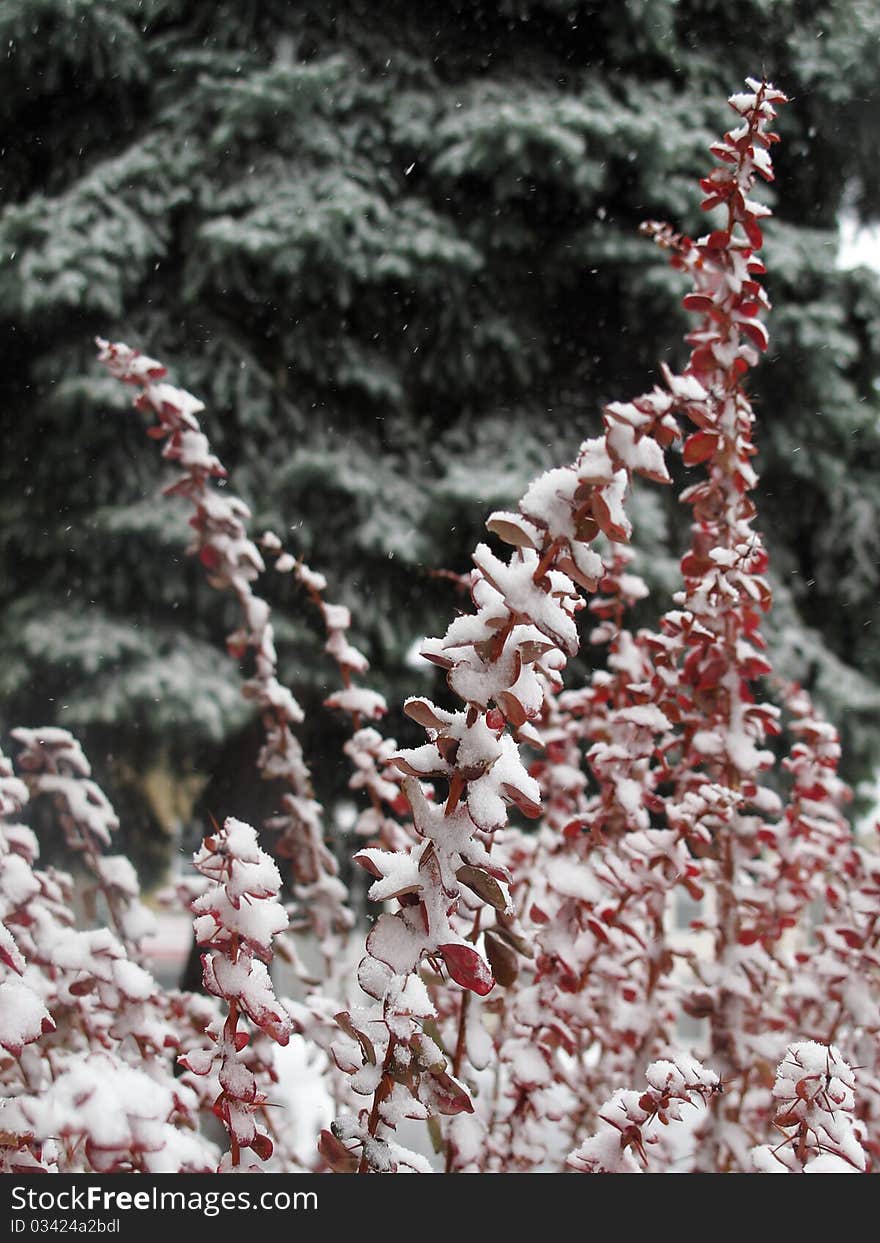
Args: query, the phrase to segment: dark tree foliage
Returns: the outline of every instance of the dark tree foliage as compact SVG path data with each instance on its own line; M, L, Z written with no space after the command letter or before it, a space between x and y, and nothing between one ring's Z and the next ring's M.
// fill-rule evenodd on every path
M183 554L186 525L157 495L167 477L121 395L93 364L93 335L125 339L172 364L174 378L207 401L206 428L261 527L272 526L329 577L335 597L351 605L379 685L394 703L415 680L404 653L449 610L451 587L431 570L460 569L488 508L511 503L534 472L596 433L602 401L649 385L654 360L685 324L669 324L676 279L637 228L648 217L703 230L691 185L724 112L724 89L761 70L795 99L781 121L777 214L767 245L774 313L772 354L758 376L764 511L777 581L777 667L806 680L843 730L855 778L868 772L879 748L880 646L870 638L880 573L878 390L880 289L873 273L836 270L840 212L880 216L880 10L872 0L637 0L616 4L519 0L311 5L270 0L9 0L0 11L4 73L0 304L7 353L0 488L3 545L0 686L6 723L56 720L85 734L89 751L112 754L117 785L131 767L209 768L246 720L232 665L217 650L230 618ZM277 592L283 663L303 700L317 702L334 678L319 656L319 627L294 589ZM637 499L643 571L662 594L682 539L684 516L648 494Z

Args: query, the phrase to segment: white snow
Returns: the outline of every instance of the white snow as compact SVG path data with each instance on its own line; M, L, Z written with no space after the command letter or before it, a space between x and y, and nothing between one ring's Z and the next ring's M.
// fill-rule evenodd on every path
M352 715L356 714L368 720L378 720L387 713L387 703L382 695L367 688L357 687L351 687L334 692L324 702L327 707L344 711Z
M40 997L26 984L14 976L0 982L0 1046L17 1056L25 1045L39 1038L44 1030L53 1030L54 1024Z

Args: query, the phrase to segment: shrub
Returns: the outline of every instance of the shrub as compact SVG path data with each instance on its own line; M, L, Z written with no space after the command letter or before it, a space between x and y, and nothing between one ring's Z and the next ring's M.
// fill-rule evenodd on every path
M2 905L2 1159L6 1170L161 1171L327 1169L337 1172L570 1170L861 1171L872 1167L878 1144L877 971L880 858L855 840L844 815L837 737L801 688L775 682L760 625L771 604L766 555L755 522L754 417L743 382L768 342L759 256L767 207L750 197L757 177L771 181L772 120L784 97L766 81L730 98L738 123L712 149L717 165L700 184L714 227L696 242L654 222L644 227L691 283L683 305L697 317L686 367L634 400L605 406L601 433L583 442L573 463L535 479L514 512L493 512L466 581L472 605L421 650L447 677L450 707L414 696L404 710L426 733L424 745L402 749L379 731L385 701L361 684L368 662L348 640L349 612L325 600L326 582L269 533L252 540L247 506L234 495L198 421L202 403L167 382L161 364L123 345L99 341L101 362L127 385L179 475L165 491L191 505L192 546L213 587L233 593L242 616L227 642L264 724L261 775L283 784L279 813L265 827L276 857L291 864L289 909L280 902L281 874L250 826L231 818L208 832L194 862L201 879L184 886L203 956L205 993L160 992L141 959L148 922L128 860L107 853L117 821L76 742L61 729L14 731L20 777L0 758L0 901ZM381 906L355 971L347 969L358 934L297 735L303 712L278 675L269 605L255 590L267 564L296 578L322 618L343 685L326 703L351 718L349 789L362 796L354 861L371 876L370 899ZM630 610L648 591L633 569L627 501L634 475L665 486L680 444L692 525L673 607L651 628L631 629ZM323 1077L337 1114L305 1160L292 1145L288 1119L266 1107L277 1072L272 1047L296 1037L312 1049L311 1072ZM107 927L76 927L71 877L39 866L36 838L17 818L37 798L52 801L69 846L80 854ZM279 947L301 977L297 1000L278 998L266 966ZM565 687L564 671L581 646L584 614L596 665L585 685ZM310 932L326 968L319 979L303 964L290 931ZM688 936L676 932L670 916L680 893L702 906ZM416 1124L432 1139L436 1157L403 1143ZM211 1113L223 1124L228 1144L205 1125Z

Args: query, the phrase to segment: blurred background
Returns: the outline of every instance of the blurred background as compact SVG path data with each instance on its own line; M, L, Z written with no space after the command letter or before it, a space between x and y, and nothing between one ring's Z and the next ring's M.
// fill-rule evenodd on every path
M153 882L209 811L259 821L277 797L253 773L259 736L222 643L236 610L185 556L186 513L159 495L171 476L124 391L95 365L94 334L123 340L166 362L173 379L205 400L204 428L254 515L254 534L269 526L329 579L328 597L352 608L353 638L372 659L371 681L392 703L389 731L408 738L397 708L405 694L443 692L411 656L420 637L443 631L459 597L437 568L463 572L488 511L513 504L536 471L568 461L600 424L600 405L650 388L660 360L684 362L682 283L637 228L648 217L701 233L696 179L710 164L706 145L732 123L725 96L763 72L794 99L781 116L776 185L762 192L777 212L767 236L772 346L752 384L759 420L760 512L772 557L776 606L769 632L778 669L807 683L844 735L848 779L868 782L880 761L880 393L880 291L872 226L880 217L880 9L875 0L643 0L585 4L567 0L282 3L278 0L7 0L0 9L2 151L0 155L0 314L5 363L0 457L0 728L55 723L76 731L123 819L123 840ZM346 781L344 725L318 706L338 682L315 615L288 578L270 584L283 673L309 712L304 740L322 798L331 809ZM640 569L654 588L651 615L667 605L685 532L676 490L642 486L634 499Z

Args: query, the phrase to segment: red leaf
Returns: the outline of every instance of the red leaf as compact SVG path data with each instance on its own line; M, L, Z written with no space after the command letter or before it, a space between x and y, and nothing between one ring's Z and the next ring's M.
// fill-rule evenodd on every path
M69 987L69 991L72 996L85 996L92 992L97 986L97 982L93 977L89 977L72 982Z
M463 865L456 871L456 877L460 883L476 894L488 905L499 911L507 911L509 907L509 902L497 879L489 874L486 870L468 865Z
M451 978L461 986L481 996L487 995L495 985L495 981L488 966L481 956L471 947L463 944L449 943L438 947L443 957Z
M692 466L707 460L715 454L718 448L720 439L717 433L710 431L699 431L688 437L684 444L683 457L685 465Z
M592 498L591 505L594 518L602 532L611 540L618 543L628 543L630 532L622 525L614 521L610 510L602 494L601 489L597 489Z
M690 293L684 297L682 304L685 310L698 312L706 312L711 310L714 305L712 298L706 294L698 293Z
M486 932L485 941L487 955L495 978L501 987L509 987L516 982L519 972L519 959L513 948L490 932Z
M751 216L746 216L742 221L743 228L753 248L757 250L762 248L763 244L763 237L762 232L755 218Z
M712 346L698 346L691 355L691 368L695 373L700 372L710 372L715 365L715 355L712 351ZM687 413L690 419L695 418L690 409Z
M367 1035L355 1025L349 1011L339 1011L334 1017L340 1028L351 1038L356 1040L360 1047L365 1061L371 1065L375 1065L377 1060L374 1045Z
M510 799L525 816L530 819L535 819L541 816L542 810L540 803L535 803L521 790L509 783L502 783L501 789L506 798Z
M497 702L512 726L516 729L520 728L527 720L528 716L520 700L509 691L499 691L496 695Z
M352 856L352 861L362 868L375 878L382 878L382 873L370 857L366 852L359 852Z
M806 1102L811 1101L816 1094L819 1085L817 1076L807 1076L798 1081L795 1087L795 1093L798 1098Z
M701 578L706 573L707 569L711 569L713 563L706 557L701 557L693 552L687 552L681 559L681 573L687 578Z
M718 686L725 671L725 662L720 659L715 659L710 661L701 674L697 687L699 691L714 689Z
M449 657L443 654L427 651L422 654L424 658L430 662L442 668L447 670L452 668L454 661Z
M17 963L14 957L0 944L0 962L18 974L21 974L22 968L20 964L21 960Z
M254 1137L250 1146L259 1159L264 1161L269 1159L272 1155L273 1151L273 1144L269 1136L258 1133Z
M449 1116L461 1113L474 1113L474 1107L467 1089L447 1072L435 1072L431 1076L436 1095L435 1100L440 1113Z
M321 1132L318 1144L318 1151L328 1166L334 1173L347 1174L354 1174L358 1166L358 1160L356 1155L348 1150L340 1140L326 1129Z
M609 939L605 930L601 923L594 918L588 917L586 923L596 937L600 941L604 944L608 944Z
M766 350L769 340L768 334L766 329L761 321L757 320L753 321L747 320L740 323L740 330L762 351Z
M414 697L406 700L403 707L404 713L426 729L439 730L443 727L443 719L439 717L433 704L426 699Z
M742 676L748 680L754 680L768 673L772 672L772 666L766 661L759 658L753 658L745 662L741 670Z

